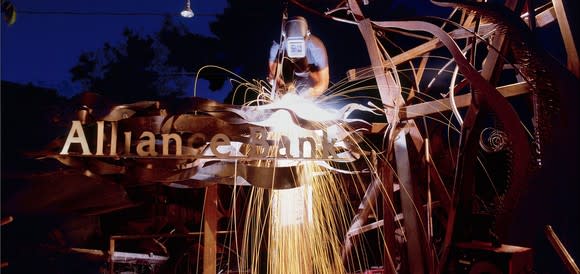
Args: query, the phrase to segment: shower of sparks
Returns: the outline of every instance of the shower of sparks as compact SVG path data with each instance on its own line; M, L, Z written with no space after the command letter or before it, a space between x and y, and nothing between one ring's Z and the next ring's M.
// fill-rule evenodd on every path
M246 206L245 220L238 260L239 270L251 273L349 273L371 268L368 251L363 245L365 240L363 235L348 239L352 248L345 258L344 245L352 222L357 214L356 204L362 200L372 178L378 178L378 171L361 147L357 147L359 154L363 156L362 161L366 167L349 167L353 173L347 176L339 175L322 167L314 161L301 161L281 158L262 162L264 166L279 166L292 164L300 166L296 175L299 187L291 189L267 189L252 187ZM331 96L318 98L316 100L306 99L291 93L270 100L270 91L258 82L241 81L236 92L243 94L243 98L247 98L248 92L257 94L258 100L247 102L265 109L287 109L299 117L316 122L321 122L319 130L307 130L293 123L288 111L278 111L266 120L254 124L271 127L268 139L275 140L284 135L291 141L289 148L281 147L281 143L270 147L269 156L276 156L279 149L283 155L298 155L298 137L307 137L320 138L323 130L329 130L328 125L323 125L323 121L342 118L337 111L318 106L331 98L337 101L348 101L353 99L349 94L362 91L377 89L377 85L353 86L345 82L340 82L330 87ZM404 228L398 220L396 226L399 233L396 237L400 243L405 242ZM307 147L304 151L305 155L320 154L320 149ZM379 253L386 252L392 256L391 260L396 262L397 250L378 250ZM381 229L376 232L379 243L384 243L385 239ZM450 126L454 132L458 132L449 119L445 117L442 123ZM391 210L396 213L395 202L388 200ZM358 95L355 99L371 101L373 97L362 97ZM378 185L379 193L386 193L382 185ZM369 214L378 217L374 206ZM365 142L365 144L379 151L374 145ZM396 175L395 169L388 167ZM367 170L364 175L359 170ZM343 129L350 132L356 129ZM380 113L382 108L375 107ZM428 94L422 94L429 100ZM381 253L373 256L382 257Z
M409 194L413 192L398 183L398 174L385 153L385 148L393 142L386 133L379 145L367 141L363 138L348 140L350 144L360 144L351 151L361 155L362 165L345 167L351 171L350 175L339 174L325 167L316 161L280 158L275 160L264 160L259 163L264 166L276 166L293 165L297 166L295 177L298 181L295 189L268 189L250 186L250 193L246 201L243 228L237 259L238 271L252 273L350 273L361 272L378 264L387 267L386 257L398 272L404 265L407 238L419 235L408 235L404 227L405 217L400 211L398 202L389 198ZM292 93L273 97L268 84L262 81L248 81L237 76L231 80L236 88L233 98L244 101L246 106L257 106L263 109L285 109L290 111L277 111L266 120L254 124L270 128L268 139L277 140L283 135L290 140L290 147L283 147L283 141L270 147L269 157L298 155L298 138L303 137L321 138L321 131L332 129L323 121L344 119L336 115L346 115L328 107L334 104L341 105L355 101L366 105L374 114L384 118L385 112L390 106L381 105L376 93L378 89L370 69L359 73L368 77L354 81L345 79L330 86L324 96L314 99L306 99ZM424 72L436 75L429 79L417 79L417 70L410 59L410 67L394 69L394 74L412 84L400 87L403 98L408 102L435 102L439 99L455 100L445 89L438 93L430 90L434 82L453 82L447 86L453 87L455 81L465 81L464 77L450 66L454 59L429 53L424 56L416 56L415 65L425 58L436 60L434 64L423 66ZM455 164L460 127L461 114L455 106L449 115L442 112L434 115L423 116L422 122L426 133L428 125L439 124L448 132L440 140L439 148L449 155L444 159L435 159L429 167L439 173L452 171ZM356 236L351 235L352 229L364 225L364 221L357 226L357 221L372 217L384 222L395 222L394 235L383 235L383 229L376 229L374 241L378 241L378 249L370 250L364 246L370 244L363 234ZM361 211L358 207L374 180L380 183L377 187L387 206L384 210L390 210L395 216L395 220L382 220L381 212L375 212L378 204L372 204L368 216L360 216ZM395 195L386 195L381 175L374 161L368 158L371 152L382 162L395 179ZM308 130L294 124L290 112L311 122L320 122L320 129ZM425 204L413 204L414 210L421 223L425 217L421 209ZM306 147L303 152L308 156L320 154L320 147ZM387 238L395 242L395 250L386 250ZM435 228L440 235L444 235L445 223ZM438 246L432 241L427 248L436 250ZM345 128L346 132L361 131L355 128ZM430 82L422 91L420 83ZM489 174L480 160L484 174ZM447 106L440 100L438 108ZM449 181L445 181L443 187L448 187ZM440 66L439 62L447 62L444 66ZM372 261L371 256L380 259ZM489 175L490 185L494 184ZM418 172L428 172L426 168ZM425 228L425 223L419 226ZM427 231L420 232L426 235Z
M250 256L259 258L266 261L253 261L250 267L251 272L258 271L265 263L268 273L342 273L347 272L340 256L341 250L342 233L348 225L349 220L346 214L346 190L342 189L341 183L329 172L320 167L313 161L299 162L300 168L296 177L299 181L297 188L265 191L259 190L253 197L257 199L255 204L263 204L258 209L262 211L267 206L266 215L252 214L247 217L261 216L266 218L251 221L258 223L263 222L259 226L264 234L256 237L247 236L243 239L261 239L262 243L247 243L246 246L267 245ZM280 112L271 117L272 121L267 121L272 125L273 135L286 136L290 141L290 148L286 148L291 155L296 155L299 137L322 138L322 124L320 130L305 130L293 124L287 112ZM298 115L311 121L322 121L337 117L330 112L319 107L313 102L292 94L287 94L268 106L273 108L282 107L292 110ZM319 148L308 148L303 152L307 155L319 153ZM246 231L255 235L256 231ZM275 147L272 151L276 151L280 148ZM269 136L275 140L277 136ZM280 162L288 160L280 159Z

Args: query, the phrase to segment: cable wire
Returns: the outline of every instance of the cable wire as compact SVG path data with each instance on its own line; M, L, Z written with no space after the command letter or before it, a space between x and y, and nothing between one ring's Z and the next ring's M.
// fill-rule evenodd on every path
M64 15L87 16L164 16L171 15L180 16L179 12L126 12L118 11L120 12L112 11L79 11L57 10L18 10L18 14L39 15ZM220 15L220 13L196 13L195 16L216 16Z

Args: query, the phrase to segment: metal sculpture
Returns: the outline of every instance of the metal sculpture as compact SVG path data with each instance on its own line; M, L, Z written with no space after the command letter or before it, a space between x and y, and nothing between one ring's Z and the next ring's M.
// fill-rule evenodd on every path
M236 259L238 271L337 273L369 268L359 236L377 230L383 273L445 273L458 270L456 259L462 248L473 248L472 241L480 239L489 250L502 250L512 212L532 173L543 165L546 146L550 147L553 123L561 121L560 110L571 111L568 103L559 101L565 88L578 89L578 59L559 0L536 11L533 7L523 12L523 1L508 1L503 5L475 2L432 1L437 5L455 8L455 16L436 25L433 20L393 21L373 21L364 15L358 1L348 0L323 16L358 26L368 51L371 68L351 70L351 80L372 79L376 84L376 97L383 103L380 107L351 103L335 111L325 110L313 116L317 104L288 96L268 101L268 91L259 87L260 104L240 106L224 104L200 98L190 98L179 103L143 102L116 107L99 121L78 120L48 156L70 166L103 176L116 175L130 181L156 183L181 187L206 187L208 212L205 230L204 273L215 273L216 219L217 206L214 184L255 187L257 196L266 197L245 213L247 237L257 241L244 244L248 252ZM562 28L568 56L568 71L547 56L530 35L530 30L557 20ZM306 208L327 200L325 211L314 211L283 224L284 190L297 189ZM443 51L449 62L438 70L434 80L451 65L449 83L445 89L425 88L427 64L437 50ZM381 41L385 32L395 32L410 37L427 38L426 42L392 57ZM345 190L343 185L352 186L365 195L357 198L360 205L346 210L340 206ZM351 116L356 110L383 117L382 123L371 123ZM264 268L256 258L265 242L272 246L268 252L279 252L281 258L266 255ZM526 107L532 111L523 114L507 97L528 96ZM311 194L331 184L341 185L322 196ZM286 249L307 245L302 254L288 254ZM348 10L347 18L333 16L337 10ZM266 238L259 232L278 225ZM420 102L416 99L433 98L438 92L443 98ZM497 165L497 170L486 170L487 163ZM400 79L410 75L410 87ZM317 235L300 238L306 231ZM259 218L269 220L269 224L258 223ZM324 224L327 217L336 227ZM317 260L315 256L328 256L327 260ZM449 120L441 124L437 115ZM499 80L510 74L508 83ZM484 52L485 56L476 55L476 49ZM374 143L368 138L382 136ZM493 269L482 263L478 268Z

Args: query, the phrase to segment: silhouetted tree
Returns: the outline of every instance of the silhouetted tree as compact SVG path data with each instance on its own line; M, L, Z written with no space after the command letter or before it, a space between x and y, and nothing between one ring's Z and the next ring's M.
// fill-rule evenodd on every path
M201 78L210 81L210 89L213 91L220 89L223 85L225 78L223 71L217 71L214 69L204 69L200 71L201 68L207 65L225 66L222 43L218 39L196 34L189 32L185 26L180 24L175 24L170 17L166 17L161 28L157 36L160 43L167 48L168 52L166 61L169 66L174 67L177 71L189 76L193 77L199 72Z
M39 162L31 160L27 153L35 152L42 149L59 134L64 134L74 113L74 109L68 107L66 98L58 94L56 90L39 87L29 84L25 85L1 80L1 105L2 111L1 122L3 135L1 139L2 157L1 164L2 176L9 176L13 173L22 171L26 172L30 170L32 165L37 166Z
M228 0L229 6L224 10L223 14L217 16L218 20L210 25L210 29L220 40L224 48L225 54L225 59L228 60L229 69L239 74L246 79L259 78L264 79L267 71L267 60L270 46L273 40L278 40L282 13L282 8L281 1L255 0L237 1L239 0Z
M182 95L199 69L207 64L223 65L224 60L219 41L215 38L208 37L191 33L184 25L175 22L168 16L164 21L160 31L156 34L143 36L127 28L123 34L124 40L116 46L106 42L103 47L93 52L86 52L79 56L79 62L70 70L72 74L72 80L80 82L86 90L98 93L112 101L123 102L157 99L161 97ZM223 73L213 73L209 70L201 73L200 78L210 80L210 89L215 90L219 89L223 84L225 77Z
M154 39L150 36L142 37L127 28L123 34L125 42L117 47L107 43L100 49L95 52L83 53L79 58L79 64L71 69L72 80L81 82L85 89L99 93L115 101L123 102L150 99L154 99L164 94L178 93L180 91L163 86L162 74L169 70L164 64L165 55L163 48L156 44Z

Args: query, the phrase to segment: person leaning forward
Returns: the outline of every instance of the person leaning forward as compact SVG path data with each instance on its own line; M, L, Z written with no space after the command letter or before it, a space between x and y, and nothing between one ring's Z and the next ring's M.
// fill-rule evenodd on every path
M286 92L295 92L302 96L315 98L321 95L328 88L329 82L329 72L327 52L323 42L317 37L310 33L306 19L300 16L296 16L288 19L284 24L282 46L274 41L270 49L269 62L269 71L268 80L272 83L277 74L276 83L279 91ZM278 73L277 69L282 69Z

